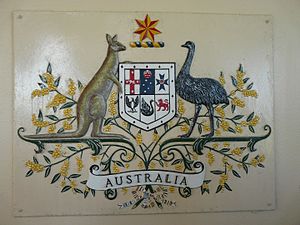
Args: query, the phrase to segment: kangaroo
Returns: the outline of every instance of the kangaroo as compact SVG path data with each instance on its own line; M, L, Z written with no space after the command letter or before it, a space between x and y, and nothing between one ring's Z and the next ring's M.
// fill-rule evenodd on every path
M118 53L120 51L124 51L127 49L124 45L117 41L117 35L112 37L108 34L106 34L106 38L108 45L107 55L99 70L95 74L82 92L78 100L77 105L77 130L73 132L54 134L26 135L25 137L33 139L54 138L76 138L84 136L88 131L91 124L93 125L91 137L115 137L124 138L124 136L118 134L104 133L102 131L103 120L105 116L107 109L107 100L109 96L112 89L114 82L118 87L118 91L122 93L122 87L117 78L119 60Z

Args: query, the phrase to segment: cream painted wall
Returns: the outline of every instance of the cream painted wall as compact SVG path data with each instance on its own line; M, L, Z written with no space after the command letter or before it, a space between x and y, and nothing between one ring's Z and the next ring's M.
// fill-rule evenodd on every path
M300 225L300 178L299 174L300 168L300 153L296 140L300 132L298 118L298 113L300 109L300 95L298 87L300 77L297 73L300 69L300 0L281 0L254 0L250 1L238 0L221 0L217 1L207 0L181 1L166 1L162 2L154 0L148 2L116 0L111 2L98 0L90 1L75 1L57 0L47 1L35 0L18 1L14 0L10 1L0 0L0 75L1 79L0 100L1 107L0 128L0 144L1 148L0 171L0 225L25 224L37 224L41 225L52 224L66 225L73 224L139 224L144 225L151 224L176 225L192 223L197 224L224 225L222 224L239 225L261 224L266 225ZM274 32L274 68L275 116L276 186L276 192L277 205L275 211L253 212L219 213L185 214L170 214L155 216L146 215L132 216L53 217L25 218L13 218L12 213L12 135L12 131L13 71L12 30L12 12L15 10L78 11L160 11L214 13L249 14L267 14L273 16Z

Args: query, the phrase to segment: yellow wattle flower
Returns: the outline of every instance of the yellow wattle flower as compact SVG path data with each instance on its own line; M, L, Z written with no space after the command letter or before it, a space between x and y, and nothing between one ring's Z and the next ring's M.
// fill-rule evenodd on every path
M61 104L67 103L66 102L66 98L65 96L60 94L56 94L52 100L47 106L47 108L56 107L60 105Z
M115 173L119 173L120 172L120 168L114 163L112 167L113 172Z
M241 149L237 147L237 148L232 149L231 152L233 155L241 156L242 152L242 150Z
M76 88L77 89L75 85L75 82L71 79L69 79L68 89L68 93L70 96L74 96L76 92Z
M239 106L237 107L244 108L245 106L245 102L237 97L234 97L232 100L232 105Z
M220 126L224 131L227 131L229 128L229 122L225 120L222 120Z
M219 81L222 86L226 85L225 84L225 81L223 73L221 72L219 77Z
M182 99L178 99L178 112L181 116L182 115L185 113L185 109L183 100Z
M25 166L30 169L34 172L38 172L38 173L43 171L44 170L44 166L38 163L35 163L29 160L27 162L26 160Z
M56 125L55 124L51 124L48 128L48 133L55 133L56 127Z
M151 170L152 169L155 169L156 167L156 163L152 162L151 162L149 166Z
M219 114L223 119L225 116L225 112L223 108L221 107L216 107L215 111L218 113L216 114Z
M225 186L223 185L227 182L228 178L228 175L226 174L221 174L220 176L219 183L221 186Z
M77 186L77 185L76 181L72 180L71 182L70 180L70 185L72 189L76 188Z
M56 159L62 156L62 153L60 149L56 149L52 152L51 156L55 159Z
M109 99L108 110L112 116L115 116L117 113L116 105L115 105L117 94L116 92L112 92L112 93Z
M67 108L63 110L63 113L65 117L72 117L72 110L73 112L72 108Z
M141 132L142 131L139 131L136 136L136 142L139 146L140 145L143 143L143 138Z
M208 184L204 182L202 185L202 188L205 190L209 190L209 185Z
M67 160L65 161L64 162L62 166L61 165L60 173L63 177L67 177L68 176L69 166L69 161Z
M215 159L215 157L213 153L209 152L208 152L206 156L208 160L208 164L211 165L214 163Z
M257 159L253 158L250 162L251 165L255 167L257 167L258 163L259 163Z
M64 131L65 130L72 130L73 128L72 123L71 125L68 121L64 121L63 124Z
M84 167L82 159L78 157L76 157L77 171L80 172L81 172L83 167Z
M236 126L235 129L236 132L239 133L243 133L243 130L240 126Z

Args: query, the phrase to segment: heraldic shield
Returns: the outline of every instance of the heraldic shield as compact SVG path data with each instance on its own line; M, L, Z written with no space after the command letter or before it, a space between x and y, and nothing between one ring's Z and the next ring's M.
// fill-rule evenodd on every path
M137 127L147 131L155 128L165 123L170 120L175 116L176 108L175 79L175 63L119 63L119 80L123 88L123 93L119 93L119 110L121 118Z

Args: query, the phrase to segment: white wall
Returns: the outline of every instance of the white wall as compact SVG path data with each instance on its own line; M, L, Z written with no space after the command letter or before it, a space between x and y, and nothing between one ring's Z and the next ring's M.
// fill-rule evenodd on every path
M300 71L300 0L294 0L254 0L250 1L242 0L222 0L216 1L208 0L178 1L173 0L161 2L156 0L146 1L115 0L110 2L102 0L82 1L53 0L49 1L35 0L20 1L12 0L0 0L0 75L1 79L0 98L1 106L0 127L0 144L1 148L0 169L0 225L23 224L57 224L61 225L68 224L116 224L120 223L127 224L161 224L165 225L169 224L176 225L193 223L197 224L224 225L222 224L239 225L261 224L272 225L300 225L300 178L299 174L300 168L300 152L296 140L300 133L298 115L300 108L300 96L298 87L300 75L296 72ZM273 16L274 32L274 59L275 125L274 129L275 135L276 167L276 192L277 205L275 211L253 212L219 213L185 214L171 214L155 216L146 215L134 216L51 217L27 218L13 218L12 213L12 133L16 131L12 130L13 86L12 14L13 10L81 11L89 10L106 11L158 11L189 12L218 13L245 14L268 14Z

